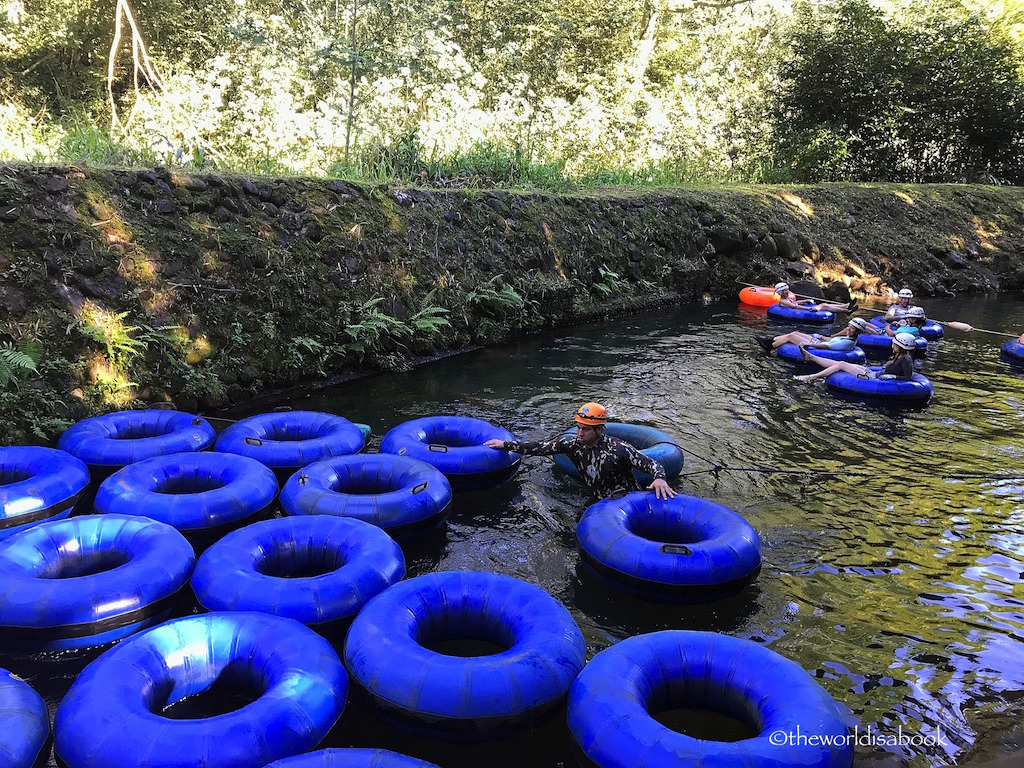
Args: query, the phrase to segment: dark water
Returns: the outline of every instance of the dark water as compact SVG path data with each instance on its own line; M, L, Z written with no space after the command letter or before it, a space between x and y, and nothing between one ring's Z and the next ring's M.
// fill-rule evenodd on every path
M736 598L698 608L652 604L614 594L578 569L574 524L586 505L577 485L542 458L527 458L518 477L496 490L459 497L446 533L406 548L410 576L442 569L480 569L506 573L540 585L567 605L585 634L589 656L633 634L672 628L713 630L761 642L802 664L844 708L851 724L894 738L899 730L929 743L896 747L917 768L953 763L981 739L995 743L1024 713L1024 373L998 361L999 336L948 331L920 367L936 386L932 404L917 412L892 412L837 400L818 385L795 384L790 367L763 353L749 340L766 326L763 312L725 304L686 306L446 359L403 374L381 375L287 401L291 407L330 411L372 426L376 437L410 417L445 413L482 417L532 439L565 430L578 403L594 399L607 405L614 419L654 426L676 436L689 453L676 490L720 501L744 514L761 535L765 561L757 582ZM387 725L354 693L327 746L382 746L432 760L443 766L574 766L563 714L549 725L512 742L465 747L433 743ZM930 316L1016 333L1024 331L1024 297L994 297L924 302ZM30 672L54 704L83 662L68 659Z

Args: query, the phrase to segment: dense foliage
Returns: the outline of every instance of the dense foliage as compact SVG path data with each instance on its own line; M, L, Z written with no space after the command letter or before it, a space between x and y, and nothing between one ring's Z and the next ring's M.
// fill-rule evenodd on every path
M806 4L798 10L791 38L791 54L780 66L781 89L775 118L781 154L797 178L916 182L1009 179L1019 184L1024 178L1024 83L1019 69L1020 61L1009 38L959 6L938 2L919 7L907 18L889 18L864 0L846 0L820 9Z
M1020 40L1023 0L944 0L939 5L901 0L881 6L858 0L794 4L789 0L530 0L84 0L7 0L0 21L0 159L86 160L112 164L216 164L250 172L327 174L374 180L397 179L442 185L562 185L566 180L621 183L851 179L937 180L982 179L1021 182L1024 60ZM114 52L115 22L120 22L120 44Z

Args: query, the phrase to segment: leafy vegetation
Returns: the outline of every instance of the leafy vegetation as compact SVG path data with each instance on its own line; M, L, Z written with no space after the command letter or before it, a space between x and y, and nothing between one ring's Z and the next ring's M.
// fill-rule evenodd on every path
M384 301L383 297L376 297L364 303L355 310L353 320L346 325L344 331L350 341L344 345L346 351L353 353L360 362L370 350L385 350L398 345L411 336L411 329L400 320L380 310L380 306Z
M343 2L313 4L288 0L186 0L44 0L9 3L0 47L0 160L65 161L84 159L95 164L210 167L265 174L320 174L376 182L392 180L443 187L542 187L614 184L658 186L716 181L915 180L1021 180L1024 2L1020 0L876 0L790 3L779 0L732 0L725 2L538 0Z
M5 388L13 383L16 387L21 377L28 373L37 373L36 362L25 346L17 347L9 342L1 342L0 347L0 388Z
M147 343L131 335L140 329L138 327L125 325L124 321L129 313L109 313L94 305L89 305L83 310L78 319L79 330L88 338L101 343L104 347L107 359L116 366L123 368L129 366L133 359L146 349Z
M452 327L447 317L449 310L443 307L432 305L427 305L410 317L409 324L414 334L421 334L431 341L442 339L447 329Z
M594 288L606 296L625 290L626 286L621 279L619 274L601 264L598 269L600 280L594 283Z
M501 315L521 311L524 306L524 299L512 286L504 282L504 275L498 274L466 293L466 303L471 307L477 307L490 315Z
M988 24L958 4L943 0L915 8L908 18L891 18L865 0L842 0L834 5L801 5L791 28L792 56L780 65L781 89L775 127L781 147L779 156L796 178L873 181L886 180L906 182L1024 180L1024 79L1021 75L1021 59L1007 33Z

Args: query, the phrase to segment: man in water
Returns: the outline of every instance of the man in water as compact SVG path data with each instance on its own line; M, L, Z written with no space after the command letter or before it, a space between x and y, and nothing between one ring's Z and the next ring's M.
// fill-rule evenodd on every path
M488 447L526 455L540 456L561 453L569 458L580 473L582 480L593 494L601 498L607 498L616 492L641 490L633 473L634 468L653 477L653 481L646 489L654 491L658 499L670 499L677 493L667 485L664 467L624 441L603 434L607 418L606 408L598 403L590 402L581 406L576 413L577 432L575 436L556 436L537 442L504 441L492 438L485 443Z
M913 292L908 288L903 288L897 293L898 303L891 305L888 309L885 315L885 320L890 323L897 321L905 316L910 308L910 302L913 297Z

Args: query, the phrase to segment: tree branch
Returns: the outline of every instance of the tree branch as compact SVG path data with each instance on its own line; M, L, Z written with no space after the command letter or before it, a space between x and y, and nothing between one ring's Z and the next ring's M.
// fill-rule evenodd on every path
M696 8L707 8L721 10L750 3L753 0L678 0L674 2L669 1L667 11L671 13L683 13L694 10Z
M122 133L127 133L138 105L140 90L140 73L170 111L184 112L170 100L162 78L150 58L142 36L127 0L117 0L115 11L115 29L108 60L107 75L107 92L111 113L111 134L114 135L119 128ZM128 117L123 123L118 115L116 102L113 91L117 61L123 32L123 20L127 22L132 36L132 77L135 99ZM181 114L188 129L186 137L214 157L218 154L214 149L200 134L187 114Z
M657 29L659 17L659 10L655 9L651 12L644 34L635 48L632 68L632 84L634 92L639 92L642 88L643 79L657 41Z
M22 77L26 76L32 72L50 59L52 57L49 55L45 55L40 59L26 69L21 72Z

